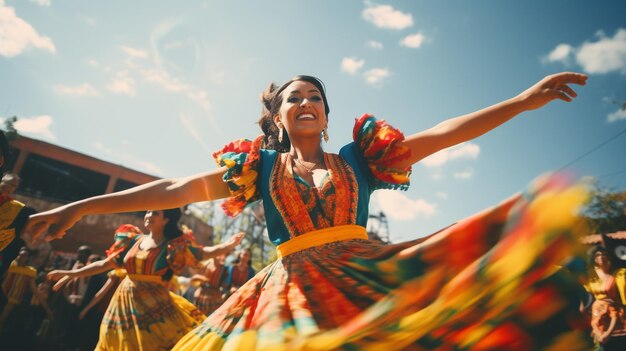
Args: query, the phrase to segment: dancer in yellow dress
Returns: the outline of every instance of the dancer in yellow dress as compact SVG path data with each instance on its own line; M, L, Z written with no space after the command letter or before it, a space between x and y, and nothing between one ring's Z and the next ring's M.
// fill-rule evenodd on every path
M182 212L177 208L165 210L149 210L145 216L145 227L151 232L146 235L138 234L129 226L118 229L114 244L108 251L108 258L75 270L60 270L49 272L48 277L54 280L66 276L73 278L87 276L122 267L126 270L127 275L117 288L110 302L101 324L99 341L96 350L146 350L170 350L178 340L204 319L204 315L194 306L182 297L170 292L166 286L173 274L190 265L195 265L202 259L206 259L229 252L237 246L242 238L240 233L223 244L204 247L195 245L192 237L183 234L177 225Z
M555 266L574 253L577 225L574 211L583 201L587 193L558 176L543 177L524 192L425 239L388 246L368 240L365 230L370 193L378 189L407 189L411 165L438 151L483 135L522 112L537 109L556 99L571 101L576 95L569 84L585 84L587 76L569 72L550 75L513 98L472 113L444 121L437 126L406 137L399 131L368 114L358 119L353 132L353 142L343 147L337 155L322 150L322 139L328 139L329 105L320 79L301 75L279 86L271 85L263 95L264 111L259 123L265 134L254 141L237 140L215 154L219 169L185 178L160 180L115 194L110 194L83 200L31 217L28 228L38 237L51 225L55 227L47 233L48 240L59 238L79 219L89 214L138 210L145 207L164 208L194 202L226 198L224 208L229 215L239 214L247 204L262 198L270 240L277 245L277 260L247 282L197 328L182 339L173 350L321 350L436 349L440 350L485 349L527 350L577 348L584 337L581 332L554 328L558 321L566 321L572 312L578 312L578 301L567 303L570 281L555 274ZM555 306L544 302L559 301Z

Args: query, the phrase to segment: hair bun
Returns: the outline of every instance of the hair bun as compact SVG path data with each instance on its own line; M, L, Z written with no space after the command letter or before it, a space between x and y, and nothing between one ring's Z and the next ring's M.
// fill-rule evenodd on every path
M262 92L260 98L266 111L270 111L271 109L271 104L272 100L274 97L277 87L274 83L270 83L268 87Z

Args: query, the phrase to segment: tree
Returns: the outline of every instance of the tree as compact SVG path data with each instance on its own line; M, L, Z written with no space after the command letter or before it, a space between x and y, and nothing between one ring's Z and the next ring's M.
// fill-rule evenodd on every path
M6 137L9 141L16 139L19 134L18 133L18 132L14 126L18 119L17 116L13 116L8 118L4 121L4 133Z
M588 222L593 233L611 233L626 230L626 191L612 191L602 188L597 188L593 191L592 198L589 204L583 214Z

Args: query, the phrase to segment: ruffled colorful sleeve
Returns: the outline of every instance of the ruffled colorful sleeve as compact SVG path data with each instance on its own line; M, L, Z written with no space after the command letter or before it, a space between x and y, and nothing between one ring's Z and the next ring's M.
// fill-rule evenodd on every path
M187 266L194 267L198 266L203 257L203 247L197 244L191 231L187 231L186 233L176 238L169 241L167 247L166 261L174 273L178 273Z
M216 163L221 167L227 167L228 169L222 178L228 185L231 195L222 205L222 207L227 215L233 217L242 212L246 205L260 199L260 192L257 185L260 155L259 154L260 147L263 137L261 136L253 141L242 139L229 143L221 150L213 154Z
M403 133L391 126L384 120L378 120L372 115L366 114L357 119L353 131L353 139L359 150L360 150L369 170L370 175L369 180L372 190L381 189L394 189L407 190L410 184L409 177L412 168L400 169L393 167L397 162L405 159L410 156L410 150L398 144L405 139Z
M106 252L108 258L113 258L115 264L119 267L123 267L123 260L125 256L128 251L136 241L141 232L139 228L133 225L129 224L124 224L116 229L114 239L114 243Z

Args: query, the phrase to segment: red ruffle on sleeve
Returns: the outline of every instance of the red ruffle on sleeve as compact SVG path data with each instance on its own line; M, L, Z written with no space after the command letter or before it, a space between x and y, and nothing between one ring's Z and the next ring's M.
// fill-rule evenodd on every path
M139 228L131 224L123 224L118 227L115 232L113 245L106 251L107 258L113 258L115 263L119 266L123 266L123 261L125 254L130 248L135 241L137 237L141 232Z
M373 190L380 189L397 189L404 190L408 189L410 183L409 178L412 168L400 169L394 167L400 161L407 159L410 155L410 150L406 147L398 144L405 139L403 133L391 126L384 120L378 120L372 115L366 114L357 119L353 131L353 139L355 143L361 151L373 178Z
M259 159L260 145L264 137L260 136L253 141L242 139L229 143L222 149L213 154L216 163L221 167L225 166L229 168L224 175L223 179L228 185L231 195L223 204L222 207L227 215L233 217L240 213L244 209L246 205L260 199L260 192L256 185L258 177Z

